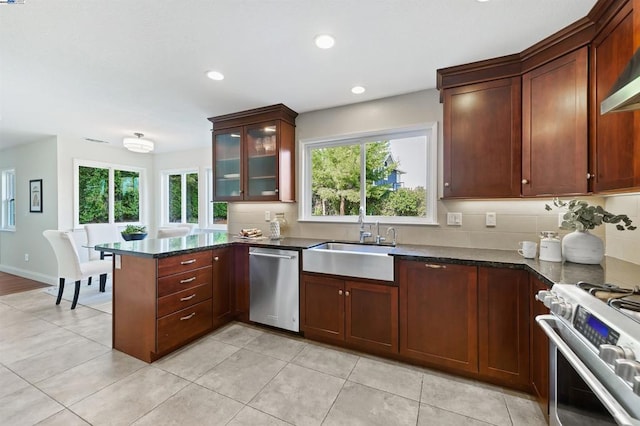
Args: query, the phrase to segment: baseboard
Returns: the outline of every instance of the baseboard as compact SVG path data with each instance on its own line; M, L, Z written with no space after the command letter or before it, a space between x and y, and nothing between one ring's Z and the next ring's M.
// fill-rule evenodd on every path
M53 277L51 276L39 273L28 270L22 269L0 264L0 271L36 281L51 285L57 285L58 281L57 277Z

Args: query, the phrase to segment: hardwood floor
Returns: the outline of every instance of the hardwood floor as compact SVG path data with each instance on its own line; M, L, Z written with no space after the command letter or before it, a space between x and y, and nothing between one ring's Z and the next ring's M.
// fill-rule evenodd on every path
M14 275L2 272L0 272L0 296L15 293L31 290L39 288L49 287L49 285L44 283L28 279Z

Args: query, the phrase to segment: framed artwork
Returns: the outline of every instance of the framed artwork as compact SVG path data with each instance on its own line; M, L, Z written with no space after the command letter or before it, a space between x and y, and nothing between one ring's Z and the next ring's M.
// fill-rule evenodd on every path
M29 183L30 188L29 191L30 208L29 212L41 213L43 212L42 201L42 179L38 179L36 180L30 180Z

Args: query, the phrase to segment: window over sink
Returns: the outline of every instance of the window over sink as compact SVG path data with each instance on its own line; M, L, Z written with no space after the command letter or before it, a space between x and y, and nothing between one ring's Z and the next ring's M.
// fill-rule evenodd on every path
M360 206L364 208L366 222L432 224L436 223L437 169L437 122L414 127L340 136L329 139L301 141L301 185L300 220L305 221L336 222L353 222L357 220Z

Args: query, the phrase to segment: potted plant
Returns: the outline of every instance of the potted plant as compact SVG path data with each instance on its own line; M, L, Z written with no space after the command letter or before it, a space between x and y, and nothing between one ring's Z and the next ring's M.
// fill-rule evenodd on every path
M138 240L142 240L147 236L146 227L141 225L127 225L124 230L120 231L122 236L125 241Z
M561 227L563 229L574 230L574 232L565 236L562 241L562 249L563 257L569 262L588 264L597 264L601 262L604 256L604 244L601 238L589 233L590 230L605 223L615 224L618 231L637 229L627 215L617 215L607 211L603 207L590 205L587 201L573 199L569 201L563 201L555 197L552 204L557 208L567 209L563 216ZM544 208L549 211L553 209L547 203Z

